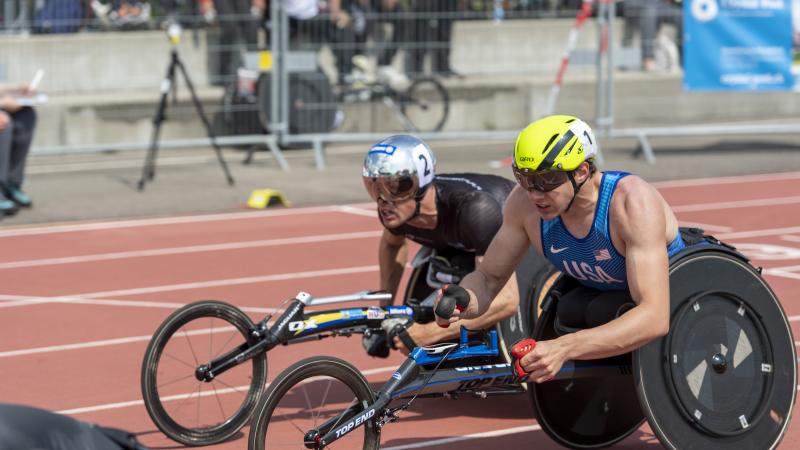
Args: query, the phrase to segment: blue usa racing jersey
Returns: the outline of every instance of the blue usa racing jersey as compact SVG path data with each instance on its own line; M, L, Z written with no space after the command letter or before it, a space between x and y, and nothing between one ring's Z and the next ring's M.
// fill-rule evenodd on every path
M541 238L544 255L554 266L566 274L578 280L582 285L599 290L628 290L626 266L625 258L614 248L609 229L609 206L618 181L630 173L612 171L603 173L594 219L589 233L584 238L576 238L568 231L559 217L541 222ZM685 247L679 232L675 239L666 247L670 257Z

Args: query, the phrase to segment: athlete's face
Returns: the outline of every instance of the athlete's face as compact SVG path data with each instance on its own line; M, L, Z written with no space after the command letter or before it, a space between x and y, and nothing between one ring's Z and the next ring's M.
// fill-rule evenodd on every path
M573 185L567 178L558 186L550 190L545 191L538 189L528 189L527 191L529 198L542 219L549 220L565 212L573 198L575 191ZM591 176L588 164L584 163L571 173L577 185L585 181L587 177Z
M566 210L567 206L573 195L573 191L571 183L565 183L560 186L550 191L546 192L535 190L528 190L527 194L542 219L549 220L554 218Z
M399 227L412 217L416 209L416 203L414 198L410 198L403 200L397 200L387 201L380 197L377 200L378 213L384 226L391 229Z

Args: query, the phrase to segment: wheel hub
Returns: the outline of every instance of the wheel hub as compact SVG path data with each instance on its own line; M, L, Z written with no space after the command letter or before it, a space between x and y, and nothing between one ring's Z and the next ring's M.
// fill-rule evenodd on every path
M719 374L723 374L727 368L727 361L724 355L720 353L716 353L716 354L712 356L711 361L712 366L715 372Z

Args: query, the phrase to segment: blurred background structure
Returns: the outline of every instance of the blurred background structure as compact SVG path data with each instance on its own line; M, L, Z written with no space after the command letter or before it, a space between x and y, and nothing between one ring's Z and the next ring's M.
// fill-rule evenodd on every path
M272 149L278 167L289 169L286 149L313 148L313 165L320 169L329 165L324 148L334 142L371 142L392 132L413 132L431 140L502 142L512 140L521 127L549 112L573 114L587 119L603 139L626 138L631 151L639 147L652 163L650 137L727 136L745 132L765 136L794 132L800 112L797 90L689 91L684 72L684 2L669 0L282 0L0 0L0 83L14 86L27 84L39 69L45 72L38 90L48 95L48 102L37 107L38 123L31 154L36 157L145 150L149 147L160 86L169 64L171 44L165 33L168 23L182 24L183 34L177 48L222 145L249 152ZM161 148L198 148L211 144L183 83L178 83L159 139ZM787 32L797 41L797 25ZM777 2L790 8L791 0Z

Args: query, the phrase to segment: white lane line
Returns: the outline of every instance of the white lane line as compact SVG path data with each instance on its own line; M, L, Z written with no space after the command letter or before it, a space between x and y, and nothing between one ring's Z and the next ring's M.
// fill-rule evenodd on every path
M289 238L261 240L233 242L218 244L197 245L178 247L173 247L144 250L104 253L67 257L49 258L15 261L0 263L0 269L9 269L52 265L82 263L98 261L159 256L207 252L279 246L361 239L372 238L381 236L382 231L361 231L356 232L308 236Z
M378 265L369 265L344 268L290 273L229 279L216 280L139 288L74 294L68 296L39 299L13 301L0 304L0 308L33 304L53 302L59 299L66 299L61 303L76 303L84 299L120 296L126 296L206 288L259 283L300 279L374 272L379 270ZM71 298L77 298L77 301L69 300Z
M800 172L787 172L783 173L766 174L718 177L712 177L692 179L664 181L651 183L658 188L689 187L693 186L712 185L735 184L749 182L766 182L783 180L800 179Z
M726 226L716 225L704 223L679 220L679 225L685 227L689 227L700 228L707 232L712 232L716 233L725 232L733 232L734 228Z
M800 236L794 235L783 235L785 236L781 236L781 239L786 241L795 242L800 242Z
M356 208L372 204L370 203L360 203L351 205L311 207L258 211L252 211L229 213L157 218L75 224L67 224L5 230L0 231L0 238L8 237L87 231L92 231L125 228L165 225L222 221L244 219L259 219L269 217L277 217L334 212L340 212L341 206L350 206Z
M118 290L75 295L75 296L91 298L96 297L119 296L137 295L169 291L185 290L236 285L291 280L329 276L345 275L378 271L379 269L378 265L369 265L344 268L290 273L219 280L168 285L140 288Z
M720 239L738 239L756 237L762 237L795 233L800 232L800 226L796 226L792 227L788 227L768 229L754 230L725 233L715 236Z
M358 207L350 206L342 206L338 207L338 211L345 213L353 214L358 215L369 217L377 219L377 212L373 204L371 209L367 209Z
M503 429L471 434L448 438L443 438L395 446L387 447L381 447L385 450L400 450L421 448L425 448L438 445L442 445L471 440L496 437L541 430L541 425L530 425L511 428Z
M56 411L56 413L74 415L82 414L99 411L125 408L135 406L144 406L143 400L129 401L103 404ZM237 386L237 387L207 391L198 394L197 392L178 394L161 398L162 403L167 402L182 400L192 397L203 397L218 394L228 394L243 391L241 390L249 389L249 385ZM364 376L395 371L398 366L391 366L365 370L361 371ZM265 388L269 386L270 383L266 383Z
M673 206L672 208L675 213L685 212L706 211L716 210L742 208L760 207L800 203L800 196L791 196L787 197L766 198L758 199L723 202L704 203Z
M12 351L0 352L0 358L20 356L34 354L65 351L89 348L118 345L145 341L149 341L152 335L143 335L124 338L112 339L80 343L43 347L25 349ZM199 329L184 333L189 336L210 333L225 333L237 330L231 326L222 327Z
M11 303L18 302L22 305L29 305L47 303L78 304L123 307L157 308L172 309L177 309L186 305L188 303L139 301L127 300L103 299L90 299L78 297L64 296L51 297L35 296L4 295L0 294L0 302L9 302L7 303L0 303L0 308ZM284 310L282 309L263 307L245 307L238 307L243 311L248 312L268 314L273 314Z
M766 269L762 272L767 275L782 277L796 280L800 280L800 273L790 271L781 269Z

